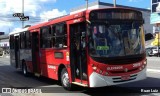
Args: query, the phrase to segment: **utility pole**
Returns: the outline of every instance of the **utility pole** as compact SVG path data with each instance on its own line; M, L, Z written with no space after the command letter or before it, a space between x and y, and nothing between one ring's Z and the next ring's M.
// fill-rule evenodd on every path
M14 12L13 17L19 17L20 21L22 21L22 30L24 27L24 21L28 21L29 20L29 16L25 16L24 13L24 0L22 0L22 13L15 13Z
M114 7L116 7L116 0L112 1L114 2Z
M9 32L7 33L10 33L10 29L9 27Z
M86 1L86 10L88 10L88 0L84 0Z
M22 0L22 14L24 14L24 0ZM24 26L24 21L22 19L22 30Z
M158 57L160 57L160 48L159 50L160 46L159 47L160 44L160 43L159 43L160 42L159 39L160 39L159 34L160 36L160 32L158 32L158 51Z

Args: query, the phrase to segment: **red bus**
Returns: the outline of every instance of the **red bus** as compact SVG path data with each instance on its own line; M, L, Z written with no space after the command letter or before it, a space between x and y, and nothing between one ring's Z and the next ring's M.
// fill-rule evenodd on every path
M146 66L147 64L146 59L144 37L143 22L142 13L138 11L132 9L118 8L108 8L106 9L101 9L89 10L81 12L75 14L62 17L56 18L47 22L25 28L20 31L10 33L10 55L11 65L18 69L21 69L24 75L26 75L29 73L33 73L37 76L43 76L57 80L60 80L64 88L69 90L72 88L72 84L76 84L81 86L90 87L97 87L114 85L142 80L146 78Z

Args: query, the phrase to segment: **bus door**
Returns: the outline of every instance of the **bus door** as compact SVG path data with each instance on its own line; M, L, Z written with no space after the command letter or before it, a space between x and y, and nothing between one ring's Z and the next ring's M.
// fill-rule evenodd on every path
M35 73L35 75L39 75L39 71L40 71L39 68L40 66L38 65L39 64L39 35L38 35L38 32L33 32L31 35L32 35L32 66L33 66L33 72ZM39 71L38 71L39 70Z
M74 24L70 25L70 57L71 67L72 77L72 81L75 81L75 83L78 79L80 82L78 83L84 83L81 81L86 81L87 79L87 66L86 53L85 40L86 38L84 33L86 32L85 23L77 23L79 24Z
M16 38L14 39L15 41L15 65L16 63L15 67L17 68L20 68L19 63L20 65L20 50L19 52L20 46L20 40L19 35L14 37Z

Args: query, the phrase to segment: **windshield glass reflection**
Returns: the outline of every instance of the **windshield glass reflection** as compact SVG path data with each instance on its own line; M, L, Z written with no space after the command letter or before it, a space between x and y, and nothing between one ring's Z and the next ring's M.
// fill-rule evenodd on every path
M91 56L98 57L102 56L105 57L126 56L129 55L141 54L142 53L144 49L142 45L141 29L142 29L139 23L129 23L121 24L123 23L117 24L110 24L100 23L98 24L92 24L91 29L92 36L91 37L93 42L90 42L90 52Z

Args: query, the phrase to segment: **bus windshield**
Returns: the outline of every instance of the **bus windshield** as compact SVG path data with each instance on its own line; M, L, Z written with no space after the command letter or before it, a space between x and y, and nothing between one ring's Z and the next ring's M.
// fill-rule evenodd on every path
M111 23L110 21L109 25L107 22L107 24L103 22L101 23L93 23L91 26L91 41L93 41L89 43L90 47L90 55L94 57L109 57L126 56L131 55L142 54L142 53L144 50L142 38L142 33L141 35L142 29L142 24L137 22L126 22L122 21L122 22Z

